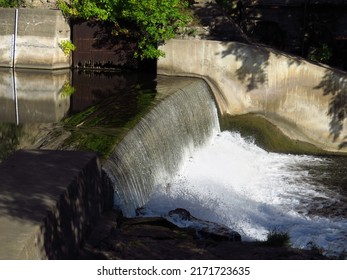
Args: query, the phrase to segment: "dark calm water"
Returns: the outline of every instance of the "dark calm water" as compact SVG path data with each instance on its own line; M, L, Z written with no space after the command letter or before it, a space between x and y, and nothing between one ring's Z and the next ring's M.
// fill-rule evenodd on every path
M157 97L155 76L137 73L129 73L82 71L61 70L57 71L33 71L25 70L13 72L4 68L0 73L0 162L16 150L26 148L66 149L93 150L98 152L103 156L107 155L112 147L126 132L148 108Z

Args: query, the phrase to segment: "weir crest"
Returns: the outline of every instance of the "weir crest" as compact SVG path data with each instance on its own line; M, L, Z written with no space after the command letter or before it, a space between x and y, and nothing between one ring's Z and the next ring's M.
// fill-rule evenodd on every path
M125 216L133 216L137 208L143 206L148 200L153 188L160 186L167 187L173 177L179 170L185 159L189 158L194 150L199 148L220 131L217 110L211 91L207 84L202 80L198 79L178 89L152 109L124 138L104 165L104 169L114 184L115 196L115 204L120 207Z

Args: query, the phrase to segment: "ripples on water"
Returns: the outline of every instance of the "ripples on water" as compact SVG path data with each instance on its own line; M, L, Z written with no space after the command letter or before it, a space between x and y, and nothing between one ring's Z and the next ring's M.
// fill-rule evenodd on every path
M326 255L338 256L347 252L347 231L345 175L346 173L345 158L325 158L269 153L253 144L251 140L243 139L238 133L222 132L213 139L212 143L197 152L185 162L184 166L169 187L158 187L146 207L148 211L164 216L168 211L178 207L185 208L198 218L215 221L226 225L240 232L244 240L264 240L268 232L272 230L288 232L294 247L303 248L309 248L313 245L323 249Z

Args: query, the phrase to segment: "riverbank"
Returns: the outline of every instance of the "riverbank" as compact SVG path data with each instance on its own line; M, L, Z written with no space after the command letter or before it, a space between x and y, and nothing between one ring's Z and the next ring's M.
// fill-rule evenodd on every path
M221 240L215 240L214 238L198 239L195 234L194 230L179 228L170 222L162 218L123 218L119 212L114 210L105 214L100 220L80 252L79 259L100 259L115 260L119 259L134 260L166 260L175 259L180 260L184 259L189 260L199 259L222 260L314 260L328 259L316 250L302 250L289 247L282 247L272 246L264 242L244 242Z

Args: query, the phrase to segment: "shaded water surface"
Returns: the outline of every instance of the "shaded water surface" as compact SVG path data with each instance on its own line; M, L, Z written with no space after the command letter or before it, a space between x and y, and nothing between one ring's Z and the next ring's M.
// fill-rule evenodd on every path
M150 106L157 96L155 76L138 73L129 73L81 71L60 70L56 71L11 70L3 69L0 74L0 162L16 150L26 148L91 150L99 152L104 157L113 146L140 117L146 112L146 108Z

